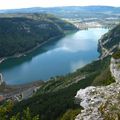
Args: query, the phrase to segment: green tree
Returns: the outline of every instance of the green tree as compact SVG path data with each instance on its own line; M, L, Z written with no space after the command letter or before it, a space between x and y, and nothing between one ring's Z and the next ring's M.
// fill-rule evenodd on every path
M17 114L10 117L9 115L11 114L14 104L12 101L8 101L6 102L2 105L0 107L0 120L40 120L39 117L39 115L33 116L32 116L29 108L28 108L24 110L23 109L22 119L19 112L18 114L17 112Z
M71 109L69 110L64 114L60 120L75 120L75 118L79 113L80 115L81 109L74 109L76 110Z

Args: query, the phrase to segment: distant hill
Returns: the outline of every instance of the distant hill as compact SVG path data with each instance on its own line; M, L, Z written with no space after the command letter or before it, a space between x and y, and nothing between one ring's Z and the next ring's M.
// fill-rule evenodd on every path
M18 9L4 10L0 10L0 13L50 13L56 15L60 17L69 18L77 18L82 17L80 18L84 17L82 18L88 17L86 18L91 17L95 17L99 18L106 17L117 17L119 16L120 18L120 7L104 6L70 6L68 7L56 7L44 8L38 7L28 8Z
M65 31L70 30L76 30L76 27L70 23L67 22L57 18L51 15L45 14L11 14L13 15L8 14L7 16L7 14L3 16L0 16L0 58L3 57L15 55L19 55L20 54L28 51L38 46L42 43L47 41L52 38L58 37L62 37L63 36Z

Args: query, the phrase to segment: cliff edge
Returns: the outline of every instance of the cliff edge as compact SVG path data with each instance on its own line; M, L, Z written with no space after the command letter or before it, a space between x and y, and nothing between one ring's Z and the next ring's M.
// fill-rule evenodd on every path
M85 89L80 89L77 93L75 97L80 103L80 107L81 105L84 109L81 112L76 118L75 120L119 120L120 118L120 57L118 58L112 57L111 60L110 69L111 73L114 78L116 82L111 84L107 86L102 86L96 87L92 86L88 87Z
M98 46L98 50L100 53L100 58L102 59L108 56L109 55L111 55L115 52L119 50L120 46L120 24L118 24L118 25L113 28L114 29L109 30L109 32L103 35L99 41Z
M0 72L0 86L4 81L3 80L3 76Z

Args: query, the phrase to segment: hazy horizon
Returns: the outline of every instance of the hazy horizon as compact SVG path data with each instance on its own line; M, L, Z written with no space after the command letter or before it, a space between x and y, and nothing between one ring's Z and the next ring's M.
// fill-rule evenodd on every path
M8 0L3 0L5 1L0 0L0 10L9 9L18 9L23 8L38 7L45 7L43 8L50 7L57 7L72 6L107 6L120 7L120 1L118 0L100 0L102 1L96 0L83 0L85 1L81 0L43 0L45 1L41 0L26 0L22 1L18 0L12 0L11 2Z

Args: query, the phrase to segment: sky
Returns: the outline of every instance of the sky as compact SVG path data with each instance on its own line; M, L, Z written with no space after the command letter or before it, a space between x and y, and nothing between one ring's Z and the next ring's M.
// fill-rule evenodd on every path
M103 5L112 6L116 6L120 7L120 0L0 0L0 9L10 9L21 8L36 7L48 7L63 6L81 6L96 5Z

